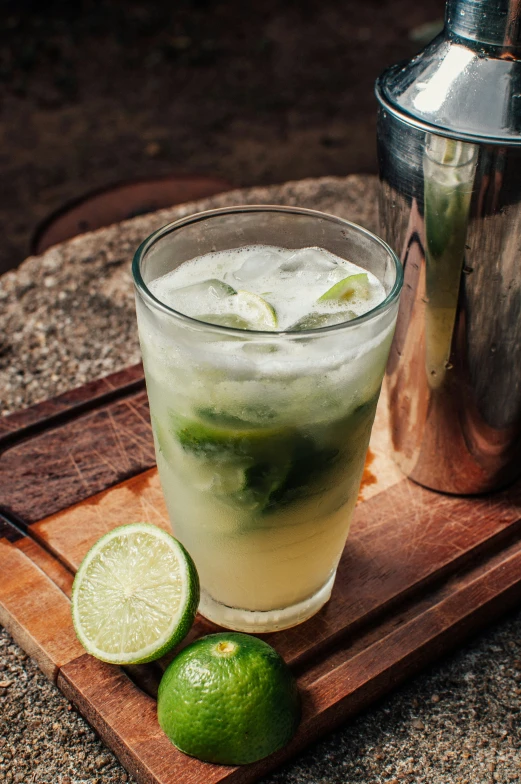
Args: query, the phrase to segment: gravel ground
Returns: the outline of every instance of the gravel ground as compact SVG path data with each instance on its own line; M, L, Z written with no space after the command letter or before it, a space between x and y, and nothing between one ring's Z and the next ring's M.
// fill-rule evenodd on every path
M78 4L67 0L2 0L0 18L0 222L2 229L0 272L13 267L27 255L30 238L39 223L53 211L92 190L139 177L147 178L181 172L218 174L240 187L312 177L376 171L374 78L388 65L410 56L420 47L422 26L443 18L444 0L393 0L392 4L374 0L322 0L318 2L274 0L246 4L241 0L183 0L175 4L168 0L87 0Z
M199 210L244 203L268 203L307 206L349 218L372 230L376 230L376 176L353 176L346 178L327 177L274 186L232 191L198 202L164 210L76 238L50 250L42 256L29 258L18 270L0 276L0 413L5 414L32 404L139 361L140 357L135 320L133 292L129 266L134 251L148 234L170 221Z
M71 241L27 262L16 272L0 277L0 336L4 336L0 356L0 385L4 414L122 367L139 359L128 265L133 250L146 234L174 217L199 209L242 202L294 203L341 214L374 229L375 213L375 178L356 176L344 179L327 178L226 194L208 201L150 215ZM517 612L384 700L313 747L264 782L297 784L486 784L521 781L521 612ZM132 781L93 731L4 631L0 629L0 782L31 784L113 784Z

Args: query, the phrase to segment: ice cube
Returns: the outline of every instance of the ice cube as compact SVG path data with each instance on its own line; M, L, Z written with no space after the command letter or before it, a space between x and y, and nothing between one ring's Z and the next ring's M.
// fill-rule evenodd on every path
M233 295L237 292L231 286L217 279L209 279L173 290L172 294L191 297L207 297L221 299L227 296Z
M233 277L242 283L251 281L263 275L267 275L271 273L279 267L281 260L281 255L268 249L259 248L250 252L247 258L240 268L234 272Z
M304 248L296 251L280 265L280 271L281 277L286 278L296 275L309 277L313 280L328 280L330 275L335 275L340 268L327 252L319 248Z

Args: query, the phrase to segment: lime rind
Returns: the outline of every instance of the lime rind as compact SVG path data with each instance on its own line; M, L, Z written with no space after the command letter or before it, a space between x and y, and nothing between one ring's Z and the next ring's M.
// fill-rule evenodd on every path
M260 329L273 330L277 328L277 315L274 307L259 295L245 290L238 290L234 301L234 305L237 310L238 315L245 319L255 328Z
M133 523L113 529L96 542L84 558L76 575L72 591L72 618L77 637L88 653L105 662L122 665L145 663L159 658L180 643L192 626L199 600L199 582L195 565L186 550L173 536L154 525L146 523Z
M280 487L289 471L297 437L295 429L287 427L263 427L242 421L238 418L228 418L215 414L215 421L208 422L172 415L172 433L184 451L206 468L204 480L207 484L207 489L222 497L230 506L263 510L272 494ZM194 471L193 462L188 473L197 477L196 482L201 483L201 472Z
M300 319L289 328L288 331L296 331L321 328L335 325L349 321L356 317L356 312L350 309L349 310L332 313L325 313L321 312L308 314Z
M347 301L356 297L367 298L370 290L368 275L365 273L359 273L348 276L336 283L316 300L320 303L334 301L340 302Z
M250 323L242 317L234 313L224 313L222 314L208 314L198 315L197 318L200 321L218 326L223 326L238 329L250 329Z

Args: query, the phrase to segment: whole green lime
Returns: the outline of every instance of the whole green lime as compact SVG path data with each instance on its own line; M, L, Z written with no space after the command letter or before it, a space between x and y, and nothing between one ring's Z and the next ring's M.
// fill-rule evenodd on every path
M195 641L179 653L164 673L158 691L158 716L159 724L175 746L185 753L204 761L229 765L246 764L259 760L284 746L296 731L300 718L300 700L295 679L281 656L268 643L249 635L231 632L210 635Z

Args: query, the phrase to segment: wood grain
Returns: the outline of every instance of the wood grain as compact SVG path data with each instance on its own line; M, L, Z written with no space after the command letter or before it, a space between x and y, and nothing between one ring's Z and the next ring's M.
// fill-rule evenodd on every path
M440 591L439 601L429 601L423 612L420 604L402 620L398 615L389 625L396 627L386 635L386 625L382 626L372 644L369 637L359 651L354 650L350 656L347 650L340 651L338 667L330 659L328 668L319 678L316 671L308 673L302 684L310 696L314 710L306 719L318 730L318 724L326 729L365 706L444 653L453 649L484 623L497 618L497 614L518 605L521 594L521 545L516 543L494 563L480 566ZM306 732L306 721L301 730Z
M104 492L91 497L72 507L31 525L31 534L74 572L92 545L103 535L117 526L125 523L142 521L154 523L166 530L171 530L156 468L140 474Z
M81 655L84 651L76 638L72 625L69 602L66 596L32 560L16 546L2 538L0 542L0 624L4 626L18 643L36 662L49 679L55 680L60 667Z
M63 564L50 553L44 549L35 541L29 537L25 536L16 541L16 547L29 558L30 561L34 564L69 598L71 597L74 574L62 565Z
M141 392L94 409L85 411L63 424L55 425L5 449L0 458L0 506L30 523L79 501L154 465L155 461L146 394Z
M359 504L355 511L351 532L339 566L331 600L320 613L309 621L285 632L279 645L286 660L292 662L304 657L314 656L320 648L329 645L339 635L353 632L357 625L390 609L392 605L425 588L429 583L455 570L505 538L521 531L521 485L491 497L471 499L443 496L403 479L398 483ZM34 524L31 528L34 535L74 572L87 551L99 537L117 525L136 520L147 520L168 529L168 521L156 471L150 471L96 496L70 509ZM268 641L272 642L281 635L265 635Z

